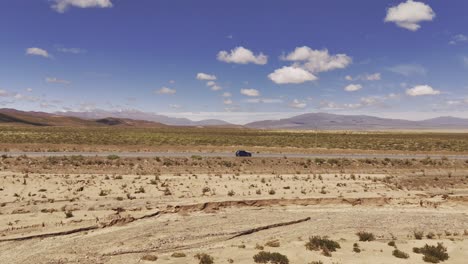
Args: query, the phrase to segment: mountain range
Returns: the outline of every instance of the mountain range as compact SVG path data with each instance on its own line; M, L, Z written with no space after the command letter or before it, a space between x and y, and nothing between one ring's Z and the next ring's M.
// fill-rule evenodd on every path
M420 129L451 130L468 129L468 119L459 118L447 116L419 121L413 121L401 119L395 119L383 118L365 115L341 115L325 113L309 113L283 119L258 121L246 124L242 126L238 125L234 125L221 120L213 119L198 121L193 121L186 118L175 118L157 114L135 111L110 112L101 110L85 112L59 112L55 113L35 112L30 112L4 108L0 110L0 124L16 124L38 126L109 126L136 127L155 127L178 126L201 126L230 127L234 128L239 127L256 129L289 130L313 130L317 129L324 130L416 130Z

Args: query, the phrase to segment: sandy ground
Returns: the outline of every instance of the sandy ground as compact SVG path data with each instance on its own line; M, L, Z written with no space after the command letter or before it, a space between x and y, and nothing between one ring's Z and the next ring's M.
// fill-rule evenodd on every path
M309 263L316 260L325 263L424 263L421 255L412 252L412 248L443 242L450 257L445 263L467 263L468 253L468 171L458 170L456 174L423 175L383 173L377 174L356 173L352 174L329 173L325 174L239 174L194 174L160 175L84 174L0 172L0 260L4 263L153 263L142 259L146 254L159 257L156 263L199 263L194 254L209 253L216 263L253 263L253 257L263 245L265 251L278 252L287 256L291 263ZM341 247L328 258L317 251L306 250L305 244L309 237L315 235L326 236L340 243ZM307 221L275 227L236 237L240 233L249 229L307 219ZM409 259L399 259L391 255L394 248L386 244L393 239L399 249L409 254ZM377 240L369 242L358 242L357 231L373 232ZM436 234L434 238L415 239L414 231ZM264 246L271 240L278 240L279 247ZM353 253L353 243L358 243L362 253ZM183 252L187 257L172 257L173 252Z

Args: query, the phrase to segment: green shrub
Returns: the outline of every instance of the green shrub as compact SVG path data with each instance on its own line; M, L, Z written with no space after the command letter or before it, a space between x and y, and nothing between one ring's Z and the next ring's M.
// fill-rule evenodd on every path
M174 258L179 258L186 257L186 254L182 252L175 252L170 256Z
M374 237L373 233L362 231L359 232L355 234L359 237L359 241L374 241L375 239L375 235Z
M434 263L438 263L442 261L448 260L449 256L446 247L443 246L443 243L437 243L437 246L430 245L426 244L424 247L418 248L413 248L413 253L424 254L423 259L425 262Z
M198 253L194 256L199 260L199 264L213 264L214 262L214 261L213 257L205 253Z
M265 246L272 247L280 247L280 242L277 240L271 240L273 241L268 241L265 245Z
M281 264L289 264L289 261L287 257L286 256L276 252L271 253L269 252L262 251L257 254L253 256L254 262L257 263L262 263Z
M113 155L109 155L108 154L107 159L112 160L116 160L120 158L118 155L112 154Z
M422 231L414 231L414 235L415 239L420 240L423 238L424 234Z
M153 255L145 255L140 259L147 261L155 261L159 258L157 256Z
M321 250L323 255L327 256L331 256L330 252L334 252L337 249L341 248L339 243L335 241L329 239L326 237L314 236L309 238L309 240L305 245L307 250L315 251L319 251Z
M392 252L393 256L394 256L398 258L402 258L405 259L409 258L409 255L406 253L397 249L396 249Z

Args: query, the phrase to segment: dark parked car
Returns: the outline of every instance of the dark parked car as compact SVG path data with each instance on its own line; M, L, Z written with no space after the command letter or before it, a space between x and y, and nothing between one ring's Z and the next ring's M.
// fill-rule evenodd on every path
M236 157L251 157L252 155L251 153L243 150L239 150L237 151L236 152Z

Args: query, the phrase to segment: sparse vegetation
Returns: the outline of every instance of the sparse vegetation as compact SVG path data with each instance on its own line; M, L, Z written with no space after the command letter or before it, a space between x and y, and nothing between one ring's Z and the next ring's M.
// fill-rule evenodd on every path
M211 256L205 253L197 253L195 256L195 258L199 260L199 264L213 264L214 262L214 258Z
M359 237L359 241L374 241L375 239L375 237L373 233L362 231L359 232L355 234Z
M289 260L286 256L276 252L270 253L272 252L268 252L262 251L253 256L253 258L255 263L262 263L281 264L289 264Z
M331 252L335 252L337 248L338 249L341 248L339 243L335 241L329 239L326 237L314 236L309 238L309 240L305 245L307 250L316 251L322 251L322 254L326 256L331 256Z
M392 255L398 258L406 259L409 258L409 255L406 253L398 249L394 249L396 250L393 250Z
M449 256L447 252L447 248L443 246L443 243L437 243L437 246L431 245L426 244L424 247L418 248L413 248L413 253L423 254L423 259L425 262L434 263L438 263L449 259Z

